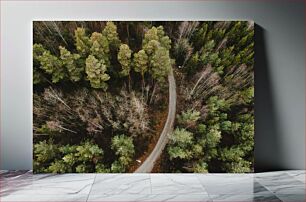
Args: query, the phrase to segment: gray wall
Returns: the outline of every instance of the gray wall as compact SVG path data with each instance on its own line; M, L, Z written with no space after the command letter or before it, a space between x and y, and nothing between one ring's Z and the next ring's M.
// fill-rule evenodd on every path
M1 169L32 169L32 69L31 65L32 25L32 20L42 20L46 19L53 20L110 20L233 20L238 19L253 20L257 23L256 30L256 58L255 73L256 87L255 91L256 97L256 111L255 158L257 171L283 169L305 169L305 135L304 131L305 115L305 91L304 78L305 74L304 65L305 48L304 9L303 1L238 1L234 0L222 1L191 1L187 2L181 1L124 1L104 2L100 1L82 2L24 2L20 1L16 2L1 1L1 8L1 147Z

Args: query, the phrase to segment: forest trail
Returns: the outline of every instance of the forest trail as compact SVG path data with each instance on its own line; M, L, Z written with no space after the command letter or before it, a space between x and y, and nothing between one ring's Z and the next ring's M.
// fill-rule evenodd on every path
M136 173L149 173L151 172L153 168L155 163L161 154L166 145L168 141L168 134L169 134L173 131L173 127L176 113L176 101L177 97L176 92L176 86L175 79L173 75L173 70L172 67L168 76L169 88L169 97L168 114L167 119L162 132L156 145L151 153L148 157L142 164L135 172Z

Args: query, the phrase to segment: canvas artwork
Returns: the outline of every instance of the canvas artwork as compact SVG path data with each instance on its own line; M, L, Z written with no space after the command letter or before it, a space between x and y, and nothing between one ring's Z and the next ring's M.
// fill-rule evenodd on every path
M33 21L33 169L35 173L174 173L244 173L253 172L254 156L254 23L249 21Z

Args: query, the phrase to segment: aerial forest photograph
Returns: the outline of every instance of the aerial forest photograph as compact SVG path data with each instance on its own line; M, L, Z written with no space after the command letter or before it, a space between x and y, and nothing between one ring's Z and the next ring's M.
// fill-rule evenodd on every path
M32 48L33 66L33 173L250 173L254 172L254 22L250 21L33 21L33 44Z

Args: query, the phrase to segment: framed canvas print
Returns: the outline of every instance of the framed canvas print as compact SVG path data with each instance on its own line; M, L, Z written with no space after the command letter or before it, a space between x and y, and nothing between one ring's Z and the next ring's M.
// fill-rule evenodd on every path
M244 173L253 172L254 154L254 23L250 21L33 21L33 156L35 173L134 173L156 172L161 173Z

